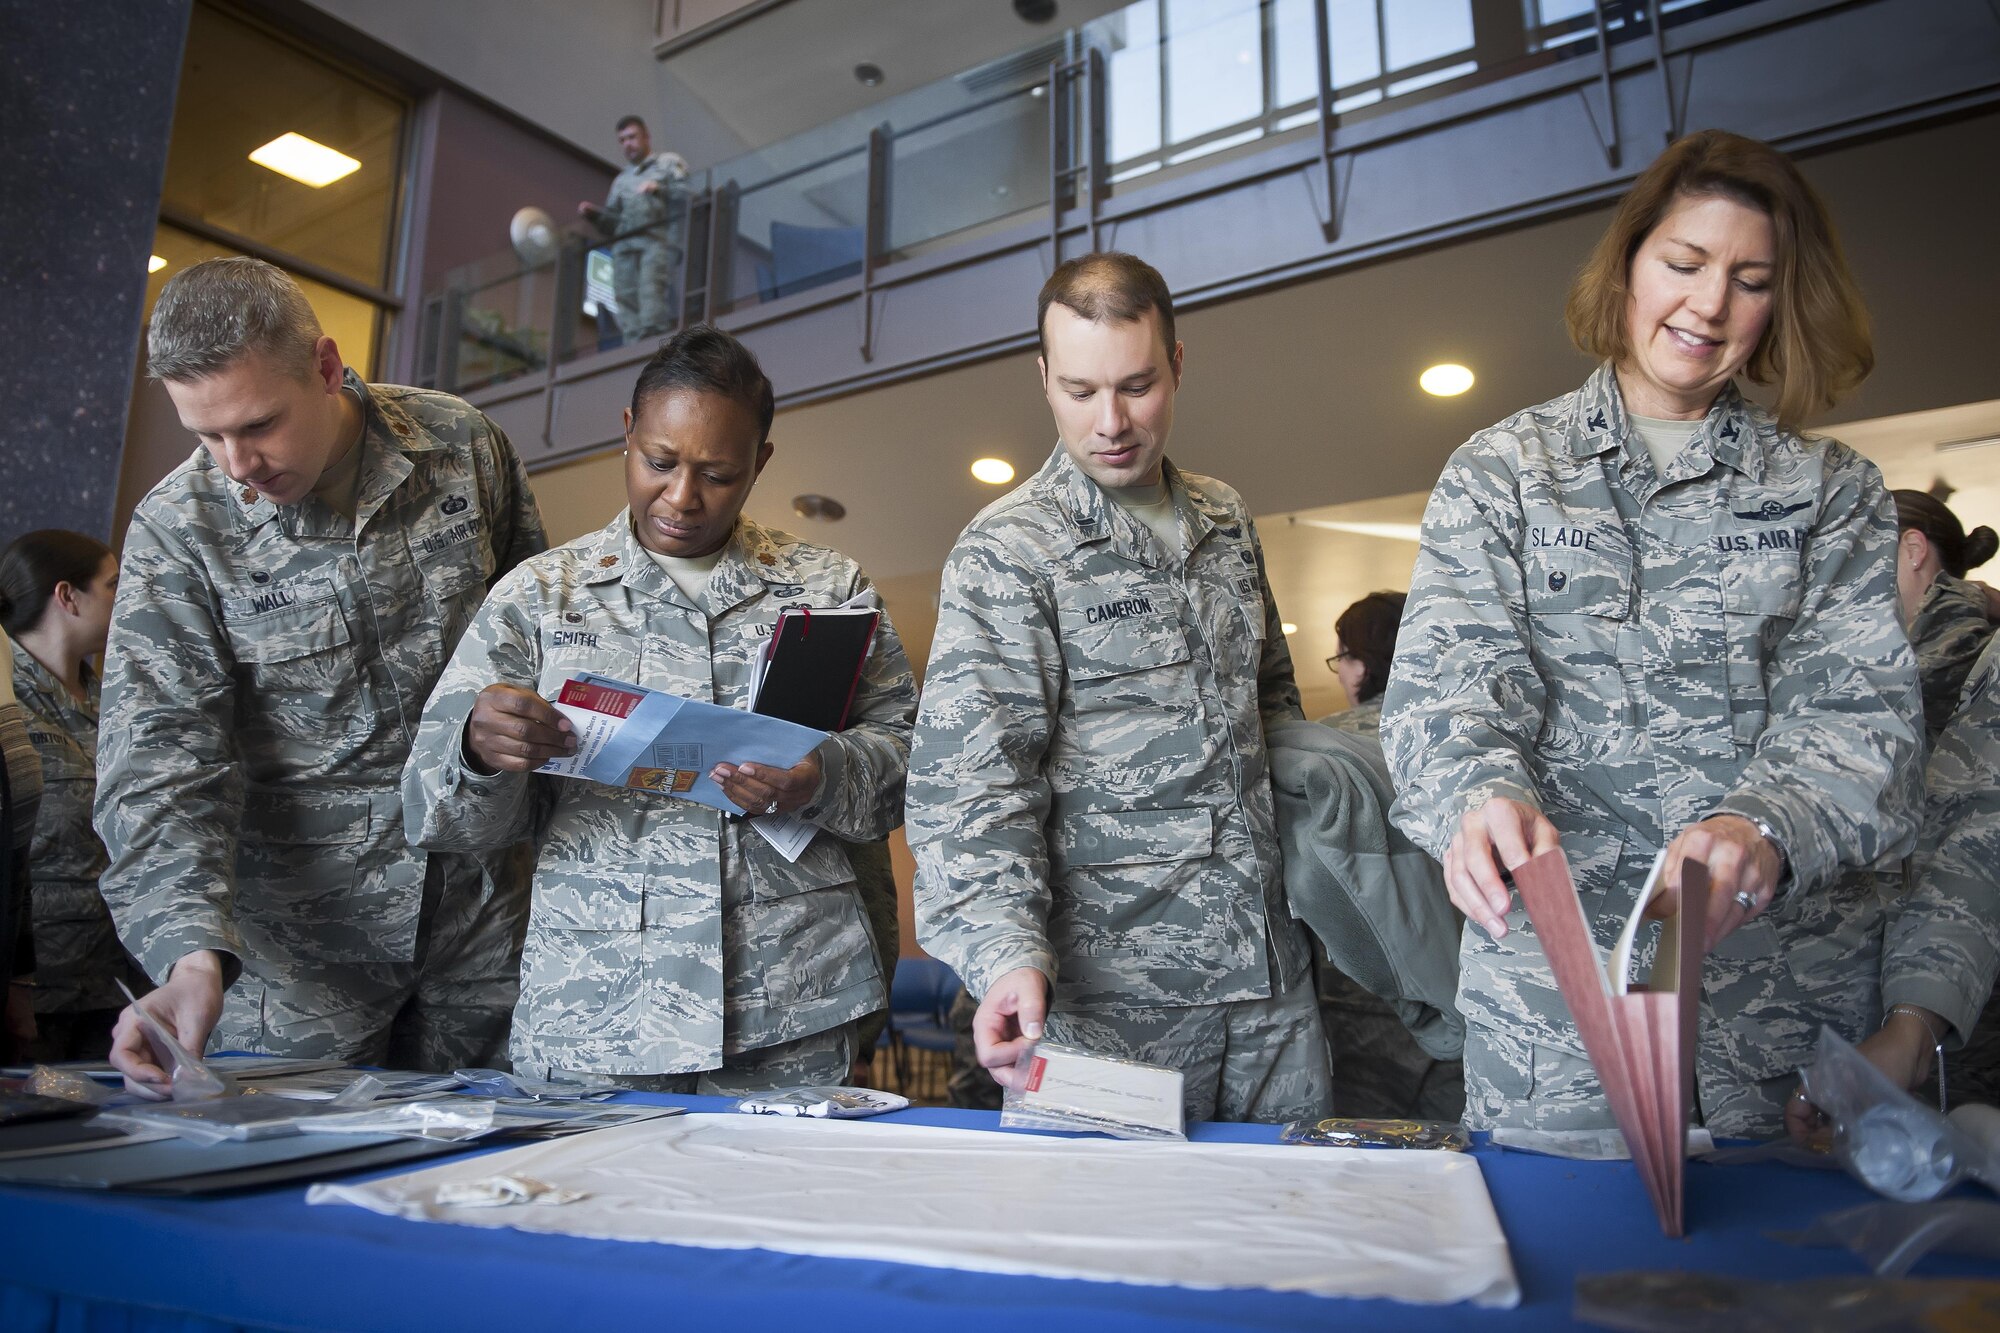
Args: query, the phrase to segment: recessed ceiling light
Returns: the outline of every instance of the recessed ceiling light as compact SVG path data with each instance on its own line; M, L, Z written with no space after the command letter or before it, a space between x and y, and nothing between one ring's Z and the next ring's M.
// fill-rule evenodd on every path
M1036 85L1030 89L1030 96L1036 98L1041 98L1045 96L1047 91L1047 87L1045 83Z
M855 78L863 85L871 88L876 87L883 83L885 76L883 70L878 66L871 63L862 63L855 66L853 72Z
M794 498L792 505L795 514L800 517L825 521L837 521L845 517L846 511L844 505L831 497L815 494L804 494Z
M148 265L148 274L155 273L167 267L168 261L157 255L150 255Z
M362 164L356 159L295 132L289 132L250 152L249 159L257 164L314 188L321 188L358 170Z
M1289 636L1297 633L1299 626L1291 622L1281 622L1281 627L1284 634Z
M971 464L971 472L975 479L990 485L1001 485L1010 482L1015 477L1015 471L1012 465L1002 459L989 457L976 460Z
M1424 391L1435 396L1445 397L1456 396L1469 390L1474 382L1474 375L1467 367L1454 363L1442 363L1428 368L1420 375L1419 384Z

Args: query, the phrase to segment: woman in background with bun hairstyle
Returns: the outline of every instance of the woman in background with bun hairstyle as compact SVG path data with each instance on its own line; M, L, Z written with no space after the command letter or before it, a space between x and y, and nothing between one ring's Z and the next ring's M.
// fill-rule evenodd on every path
M118 576L117 558L101 541L75 532L46 528L20 536L0 552L0 621L12 648L11 682L40 762L43 795L32 825L32 912L36 965L33 999L38 1037L25 1049L36 1060L102 1059L109 1053L112 1028L124 1003L116 981L144 990L148 984L123 950L97 883L109 859L92 826L98 722L98 676L90 661L104 651Z
M1987 588L1966 580L1967 572L1991 559L2000 549L2000 536L1984 525L1967 534L1957 516L1941 501L1923 491L1900 489L1892 492L1898 518L1897 586L1902 616L1918 660L1928 741L1935 746L1955 710L1973 665L1995 631Z

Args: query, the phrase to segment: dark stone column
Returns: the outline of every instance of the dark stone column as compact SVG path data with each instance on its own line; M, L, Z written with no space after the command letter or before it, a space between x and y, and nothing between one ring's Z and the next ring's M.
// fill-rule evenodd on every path
M192 0L122 0L117 4L0 0L0 294L0 402L5 408L0 474L0 543L35 527L64 527L109 540L153 236L158 217L175 95Z

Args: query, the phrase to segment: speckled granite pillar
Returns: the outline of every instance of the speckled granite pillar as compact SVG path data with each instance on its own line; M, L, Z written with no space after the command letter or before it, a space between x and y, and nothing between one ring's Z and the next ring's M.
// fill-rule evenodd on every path
M121 0L117 3L0 0L0 461L0 543L34 527L66 527L108 539L133 375L149 253L158 214L175 93L192 0Z

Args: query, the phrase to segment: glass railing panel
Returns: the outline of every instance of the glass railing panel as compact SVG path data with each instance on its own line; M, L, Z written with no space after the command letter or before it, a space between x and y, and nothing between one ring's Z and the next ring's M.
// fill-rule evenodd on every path
M547 369L551 343L557 268L553 262L535 268L522 270L465 291L459 306L457 366L459 390L471 390Z
M1040 86L998 96L987 105L908 132L898 131L892 140L889 159L888 247L894 257L907 257L947 239L965 240L974 229L1012 221L1026 211L1047 209L1050 185L1048 165L1049 106Z
M723 308L736 308L793 295L861 272L867 221L867 153L863 144L822 162L743 190L736 201L737 220L728 288L716 294Z

